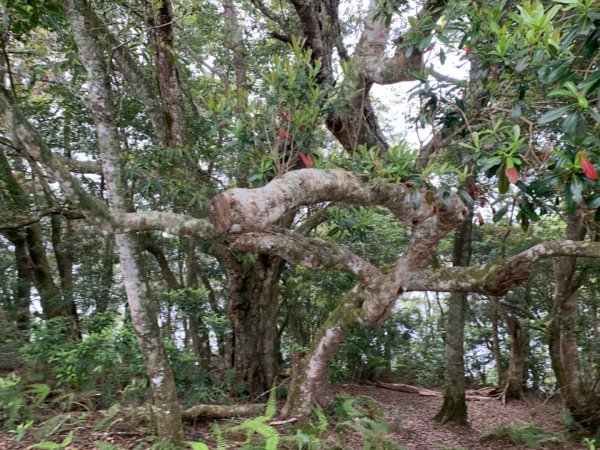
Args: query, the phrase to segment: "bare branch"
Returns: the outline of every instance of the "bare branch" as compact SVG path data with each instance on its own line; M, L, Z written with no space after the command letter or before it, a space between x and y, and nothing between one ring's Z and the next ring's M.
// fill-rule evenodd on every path
M345 247L332 244L320 239L304 237L284 229L279 229L273 232L251 232L237 236L230 241L230 245L234 250L274 254L292 263L316 270L334 269L350 273L359 280L369 289L373 289L382 279L382 274L377 267L353 253Z
M71 220L86 218L85 214L77 210L69 209L58 206L53 206L33 211L27 214L20 214L10 213L10 220L5 220L4 216L0 222L0 230L14 230L31 225L38 222L43 218L50 215L62 215Z
M288 36L291 34L289 26L283 17L277 14L272 11L260 0L251 0L252 3L261 13L272 21L278 24L283 32Z
M117 233L122 233L132 231L150 231L155 230L178 236L186 236L204 239L209 239L214 237L213 227L207 220L194 218L186 215L168 212L147 211L132 213L125 213L115 214L113 221L113 231Z
M212 222L219 233L238 233L264 230L289 211L300 206L312 205L328 201L334 201L357 205L377 205L386 207L397 217L400 222L408 226L413 226L442 211L448 216L443 220L448 220L452 215L461 220L466 210L465 204L456 196L452 196L450 200L455 203L452 209L443 207L443 199L438 198L429 203L425 201L414 202L414 191L401 184L393 184L380 181L374 182L365 182L360 175L337 169L324 170L310 169L303 169L289 172L259 189L231 189L214 197L209 207L209 214ZM420 191L420 198L424 198L425 191Z
M500 296L505 294L513 288L529 278L534 263L542 259L565 256L600 258L600 243L587 241L557 240L542 243L511 257L498 261L491 262L484 265L465 267L453 267L415 271L407 274L402 282L404 288L408 291L471 292Z

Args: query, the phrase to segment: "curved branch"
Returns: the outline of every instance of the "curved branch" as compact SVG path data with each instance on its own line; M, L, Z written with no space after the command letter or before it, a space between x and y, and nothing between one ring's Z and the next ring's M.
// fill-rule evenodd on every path
M275 179L265 186L257 189L232 189L215 196L209 205L209 214L211 221L218 233L239 233L264 230L274 223L287 212L300 206L306 206L328 201L337 201L357 205L373 206L377 205L387 207L404 225L413 226L441 212L444 216L443 221L449 221L451 217L462 220L466 208L461 200L456 196L451 196L452 208L445 207L443 199L437 198L430 203L426 201L414 201L414 191L401 184L393 184L380 181L365 182L360 175L337 169L323 170L313 169L304 169L290 172ZM419 192L419 198L424 198L424 192Z
M382 274L377 267L353 253L345 247L335 245L321 239L305 237L284 229L280 229L275 232L251 232L236 236L229 244L234 250L273 254L286 260L291 263L300 265L315 270L333 269L343 271L351 274L359 280L369 289L373 289L382 279Z

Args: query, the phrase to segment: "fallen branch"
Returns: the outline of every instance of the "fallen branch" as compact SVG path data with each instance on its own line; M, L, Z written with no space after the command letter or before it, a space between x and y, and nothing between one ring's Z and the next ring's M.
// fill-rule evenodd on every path
M266 405L264 404L247 404L243 405L196 405L181 412L184 419L192 419L200 417L207 417L226 418L244 416L255 416L260 415L264 412Z
M394 383L388 383L377 381L375 385L382 388L401 392L417 394L422 396L437 397L442 398L443 394L437 391L404 384ZM466 400L479 400L484 401L491 400L495 400L499 397L496 395L489 395L485 389L490 389L488 388L483 388L483 391L475 390L466 392Z

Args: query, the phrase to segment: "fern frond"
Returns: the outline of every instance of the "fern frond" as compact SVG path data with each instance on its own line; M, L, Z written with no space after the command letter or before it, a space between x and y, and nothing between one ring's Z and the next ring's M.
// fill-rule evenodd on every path
M264 416L269 420L270 420L274 417L276 413L277 407L276 400L277 402L276 393L277 390L274 382L274 385L270 392L266 407Z
M51 389L49 385L44 383L36 383L34 384L30 384L27 389L28 393L34 396L34 403L36 406L40 406L48 396L51 392Z
M315 409L315 414L317 417L318 422L317 426L317 430L318 430L320 434L322 434L326 432L328 428L328 421L325 413L323 409L319 404Z
M223 435L223 430L218 425L214 425L212 428L212 432L215 437L215 438L217 445L217 449L215 450L226 450L227 446L226 440L225 439Z

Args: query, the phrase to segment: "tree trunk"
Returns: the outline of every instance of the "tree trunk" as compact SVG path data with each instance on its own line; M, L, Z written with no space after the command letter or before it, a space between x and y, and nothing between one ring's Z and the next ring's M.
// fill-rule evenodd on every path
M443 423L450 421L462 425L467 425L467 408L465 396L464 347L465 312L467 305L468 293L451 293L448 302L445 348L446 378L444 393L444 401L441 409L435 417L438 422ZM470 261L471 253L472 223L472 211L456 232L454 239L453 256L453 266L468 266Z
M14 246L15 261L17 272L17 285L15 290L13 307L18 331L26 332L29 328L30 320L30 314L29 310L32 280L32 271L31 262L27 250L27 245L25 239L20 232L12 232L10 233L5 233Z
M582 281L581 277L576 277L576 257L560 257L554 263L554 271L555 285L551 317L546 332L552 366L557 381L557 385L561 392L567 407L575 417L581 419L582 403L579 395L578 374L579 363L575 332L575 328L577 320L577 291ZM566 237L571 240L583 240L586 232L582 211L578 210L574 214L568 217Z
M61 222L61 217L53 215L51 218L52 232L52 241L55 258L59 274L63 306L67 315L71 318L72 322L71 331L73 338L80 340L82 336L79 326L79 319L76 305L73 294L74 289L73 278L73 260L70 245L62 240ZM67 230L68 234L72 235L74 231L74 224L72 220L67 220Z
M343 302L332 312L327 320L319 327L308 352L295 352L292 356L292 378L289 389L286 403L282 411L283 417L306 417L311 413L314 403L321 395L327 385L329 370L329 364L340 344L358 325L360 307L365 299L364 293L357 286L347 293Z
M67 315L61 300L61 294L59 288L55 284L49 262L46 255L44 248L41 227L39 223L35 223L26 229L26 238L30 257L33 264L34 283L39 295L44 317L46 320Z
M117 233L115 239L120 261L132 321L140 346L146 367L154 400L158 437L163 440L175 445L180 445L183 440L183 433L180 407L177 396L177 391L167 353L161 338L155 308L149 296L147 286L143 279L142 255L141 247L134 233ZM117 116L113 101L108 68L101 49L101 38L95 34L99 32L85 17L85 12L91 8L84 0L63 0L63 7L71 27L82 63L86 70L89 89L89 99L91 111L94 120L110 207L113 212L124 212L128 210L127 186L121 171L121 144L116 121Z
M452 293L449 298L448 303L445 350L446 380L444 391L444 401L441 409L435 417L435 420L441 423L445 423L451 421L461 425L467 425L467 408L465 394L464 343L464 334L465 312L467 298L467 294L457 293Z
M511 336L511 354L509 362L508 373L503 393L504 399L518 399L522 398L523 390L523 385L525 365L525 354L527 339L527 335L518 317L508 314L505 319Z
M157 3L149 2L149 13L148 22L151 40L155 51L159 91L163 106L168 130L168 146L187 146L187 133L185 107L184 100L180 85L178 68L175 63L174 44L174 23L172 6L170 0L161 0Z
M491 298L492 302L492 312L491 316L492 328L492 353L494 358L497 375L497 386L501 386L504 384L506 376L500 344L499 329L498 327L499 323L499 310L500 306L498 297Z
M255 261L246 268L230 258L226 266L229 294L227 313L231 323L233 335L232 360L237 378L245 383L249 393L254 396L260 395L270 389L278 373L278 338L277 319L279 292L279 281L285 262L278 257L260 254L255 256Z

